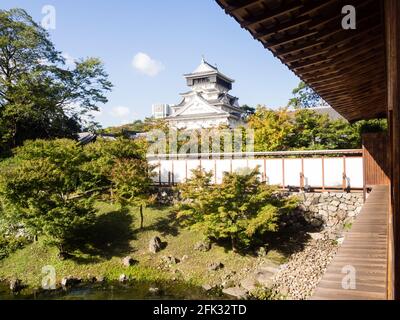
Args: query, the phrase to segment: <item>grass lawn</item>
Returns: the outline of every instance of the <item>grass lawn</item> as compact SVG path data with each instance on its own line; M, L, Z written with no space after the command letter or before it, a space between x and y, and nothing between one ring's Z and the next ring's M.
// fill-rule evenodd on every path
M63 277L71 275L85 279L91 276L103 276L110 280L117 280L119 275L123 273L133 279L144 281L169 281L175 279L195 285L210 284L221 284L222 280L226 274L233 274L239 280L246 270L254 268L259 264L268 260L277 263L282 263L285 259L284 255L274 250L270 251L266 257L258 258L253 255L240 255L220 246L214 244L209 252L200 252L193 249L195 243L203 239L202 235L198 232L181 228L170 208L146 208L144 214L144 229L139 230L139 213L137 208L121 211L114 204L98 203L99 213L96 225L89 231L85 241L77 239L76 249L71 259L61 261L57 256L58 252L56 248L45 246L41 240L31 244L0 261L0 278L9 279L14 277L18 278L31 287L38 287L41 283L42 275L41 271L44 266L51 265L55 267L58 283ZM158 236L168 244L164 249L155 254L150 253L148 249L150 239L154 236ZM162 257L169 255L181 259L185 254L188 258L177 264L169 266L162 262ZM127 268L122 265L121 259L130 254L138 263L131 267ZM218 271L208 271L207 265L214 262L222 262L225 267Z

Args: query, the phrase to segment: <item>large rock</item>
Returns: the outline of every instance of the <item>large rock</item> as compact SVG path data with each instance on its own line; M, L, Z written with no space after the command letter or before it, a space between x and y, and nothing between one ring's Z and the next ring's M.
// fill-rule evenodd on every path
M179 259L173 256L163 256L162 259L163 262L170 265L178 264L180 261Z
M224 288L228 288L236 286L235 285L235 281L232 279L228 279L224 281L223 281L221 285L223 289Z
M83 279L72 277L74 276L70 276L62 278L61 283L62 287L67 288L65 287L70 287L80 283L82 280Z
M245 299L248 297L247 292L244 288L238 287L230 287L232 288L227 288L222 290L223 293L233 297L235 297L238 299Z
M9 287L12 292L18 292L23 288L22 283L23 282L19 279L11 279L9 282Z
M162 248L162 243L160 238L156 236L152 238L149 243L149 250L151 253L155 253L159 252Z
M258 271L256 274L256 275L255 279L257 283L266 288L270 288L273 284L274 273L273 273L266 271Z
M216 271L221 269L225 266L220 262L215 262L208 265L208 270L211 271Z
M194 247L194 250L205 252L209 251L211 248L211 243L208 241L199 241L201 242L197 242Z
M277 265L273 264L264 264L259 267L256 271L254 275L254 277L257 283L262 286L266 288L270 288L273 284L274 277L277 272L279 271L279 267Z
M250 292L256 289L258 283L254 277L255 276L250 276L244 279L240 282L240 286L245 289L249 292Z
M212 290L214 287L209 284L203 284L202 287L203 290L207 291L207 292Z
M149 290L149 292L155 295L156 295L160 294L161 290L159 288L155 287L150 287Z
M126 283L128 281L128 277L124 274L121 274L119 277L119 282L124 283Z
M134 259L130 256L126 256L126 257L122 259L122 263L125 267L129 267L137 263L138 261Z

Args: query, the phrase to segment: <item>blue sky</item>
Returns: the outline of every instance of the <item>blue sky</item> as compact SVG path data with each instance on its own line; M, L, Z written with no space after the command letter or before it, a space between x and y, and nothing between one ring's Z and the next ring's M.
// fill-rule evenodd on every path
M38 23L43 19L42 8L46 5L52 5L56 10L56 30L50 30L50 35L58 50L64 52L67 57L78 58L93 56L101 58L114 86L113 91L108 94L109 102L101 106L101 113L96 115L97 120L105 127L125 123L151 115L151 104L156 103L168 103L172 104L180 102L179 94L187 90L182 74L192 72L198 65L203 54L211 64L216 64L223 73L236 80L231 94L239 97L239 103L251 105L262 104L275 108L286 105L293 88L297 86L299 79L267 51L231 18L212 0L156 0L152 1L126 0L101 1L97 0L1 0L0 9L16 7L24 8Z

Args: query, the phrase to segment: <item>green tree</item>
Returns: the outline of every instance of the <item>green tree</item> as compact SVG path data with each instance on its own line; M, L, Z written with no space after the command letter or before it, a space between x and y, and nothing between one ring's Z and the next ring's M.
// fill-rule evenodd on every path
M146 157L146 151L142 145L142 140L135 140L120 138L115 141L104 140L100 139L92 144L85 146L84 153L88 161L83 165L84 177L84 189L88 192L109 190L112 199L119 203L122 207L131 206L135 206L139 207L140 213L140 224L143 229L143 211L145 206L153 202L152 189L154 170L155 167L148 164Z
M22 9L12 9L10 10L0 10L0 152L5 153L11 148L20 145L27 139L64 137L73 138L83 125L87 125L91 118L90 113L98 110L98 104L107 102L105 94L112 86L100 60L96 58L91 58L76 61L74 69L67 67L61 53L56 50L46 31L40 26Z
M149 204L153 203L155 199L152 192L152 187L153 181L152 179L154 167L149 165L147 161L142 159L125 159L123 160L117 160L112 171L111 179L113 188L113 196L122 207L131 206L139 207L140 219L140 228L143 229L144 223L144 207Z
M294 209L297 205L297 200L293 198L281 198L276 196L275 188L268 186L260 181L258 168L251 171L235 173L225 173L222 184L218 185L211 185L212 174L199 169L193 170L193 177L179 187L182 197L182 201L178 208L178 217L184 218L183 223L203 232L205 236L219 240L224 239L230 240L233 251L237 251L239 247L250 246L255 239L267 232L277 231L279 215Z
M322 131L328 127L329 119L327 115L318 114L314 111L307 109L299 109L294 112L294 118L292 119L294 127L293 132L290 143L290 149L320 149L322 144Z
M112 141L103 139L99 139L95 142L84 146L83 153L87 161L82 166L82 173L83 187L86 192L90 192L90 190L99 190L103 191L107 190L112 191L112 172L115 165L118 161L126 160L145 159L144 151L139 147L136 141L122 138L118 138L116 141Z
M133 123L127 124L121 126L111 127L106 128L97 130L97 132L107 134L112 134L116 136L127 136L128 133L134 132L138 133L139 132L144 132L145 130L145 123L141 120L135 120Z
M293 89L292 93L294 97L289 100L288 107L292 107L296 109L318 107L322 105L326 104L322 99L316 92L303 82L301 81L297 88Z
M312 149L316 150L321 149L348 149L360 147L359 142L359 134L356 127L343 119L332 120L325 114L320 114L310 109L300 109L295 111L292 121L294 126L293 133L289 143L290 149Z
M271 151L281 151L288 150L289 148L288 142L292 134L294 128L293 124L290 120L290 115L286 108L275 110L269 109L263 106L258 106L254 115L250 116L248 123L249 128L254 129L254 136L255 144L254 148L256 152Z
M256 109L247 105L248 104L245 104L240 107L243 111L243 113L242 117L245 121L249 120L247 119L256 112Z
M0 195L3 211L8 213L0 218L2 219L18 221L34 236L44 236L47 242L57 246L62 253L67 250L69 244L75 235L94 222L95 212L93 205L94 195L82 192L82 164L86 161L80 146L75 141L64 139L51 141L38 140L26 142L22 147L17 148L15 157L0 167Z
M284 109L273 110L263 107L259 107L254 115L250 117L248 124L250 128L254 129L255 145L255 151L273 151L302 150L307 149L311 150L326 149L349 149L361 147L361 138L362 132L369 131L380 131L385 130L385 122L380 120L363 121L352 124L343 119L331 120L328 115L318 113L311 109L299 109L291 111Z
M385 132L388 130L388 126L387 119L373 119L371 120L362 120L355 123L355 125L361 136L364 133Z

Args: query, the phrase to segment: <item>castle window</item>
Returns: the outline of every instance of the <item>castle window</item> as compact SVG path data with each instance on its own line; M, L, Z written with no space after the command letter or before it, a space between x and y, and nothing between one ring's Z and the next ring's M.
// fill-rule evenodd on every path
M193 84L201 84L208 83L210 82L209 78L198 78L200 79L195 79L193 80Z

